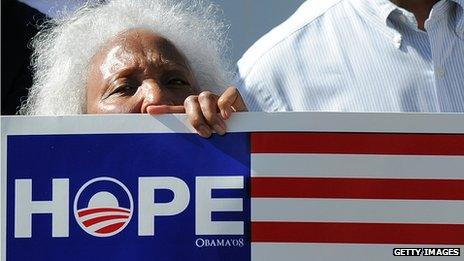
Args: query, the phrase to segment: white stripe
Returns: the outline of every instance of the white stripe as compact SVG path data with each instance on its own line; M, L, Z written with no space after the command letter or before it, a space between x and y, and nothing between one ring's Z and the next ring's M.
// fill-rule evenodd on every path
M348 155L326 154L255 154L251 155L251 173L252 177L323 177L330 178L340 177L395 178L444 179L464 179L464 156L413 156L379 155Z
M88 227L88 229L92 231L96 231L107 226L122 222L126 222L128 219L126 218L124 219L114 219L97 223L93 225Z
M256 243L252 243L251 251L252 261L280 261L284 260L289 261L370 261L374 260L379 261L405 260L410 261L443 260L462 260L463 250L462 246L452 246L440 245L436 246L426 245L386 245L354 244L296 244ZM461 257L399 257L393 256L393 248L407 248L428 248L435 247L439 248L454 247L461 248Z
M228 132L282 131L315 132L327 131L334 132L374 132L397 133L464 133L464 126L463 115L457 114L424 114L388 113L339 113L303 112L283 113L235 113L228 123ZM2 127L2 135L24 135L65 134L81 134L152 133L195 133L186 116L181 114L152 116L132 114L134 115L84 115L59 117L51 116L36 116L32 117L20 116L2 116L0 119Z
M415 223L438 224L464 224L464 201L442 201L420 200L364 200L342 199L276 199L252 198L251 203L251 221L286 221L295 222L302 221L325 222L354 222L377 223Z

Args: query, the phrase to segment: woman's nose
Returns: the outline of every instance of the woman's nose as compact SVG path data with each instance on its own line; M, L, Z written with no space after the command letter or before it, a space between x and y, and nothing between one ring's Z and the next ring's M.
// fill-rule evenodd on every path
M141 113L147 113L147 109L149 106L158 105L173 105L169 98L169 96L166 90L161 87L155 80L146 80L143 82L142 89L142 100L143 98L141 109Z

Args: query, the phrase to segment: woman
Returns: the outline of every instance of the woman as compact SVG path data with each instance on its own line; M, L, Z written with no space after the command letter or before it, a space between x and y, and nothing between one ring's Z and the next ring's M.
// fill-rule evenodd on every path
M34 52L33 57L34 82L27 100L20 110L20 114L35 115L66 115L88 113L157 113L182 112L184 100L191 95L195 95L204 90L211 90L220 94L231 81L232 75L226 56L228 52L227 26L217 17L218 9L205 1L141 0L111 0L104 4L89 2L71 15L52 20L47 24L33 41Z

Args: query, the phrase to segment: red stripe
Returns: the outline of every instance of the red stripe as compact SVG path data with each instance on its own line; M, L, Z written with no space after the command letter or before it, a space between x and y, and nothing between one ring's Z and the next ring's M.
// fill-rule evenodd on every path
M464 180L428 180L394 179L334 178L281 178L259 177L253 177L251 180L251 196L259 198L341 198L364 199L400 199L423 200L464 200Z
M90 219L87 220L81 223L86 227L88 227L98 223L114 219L122 219L122 218L126 219L130 217L127 215L109 215L107 216L103 216Z
M121 223L117 223L110 225L109 225L100 229L94 232L97 232L95 233L106 234L111 233L117 230L122 227L125 223L126 222L119 222Z
M346 154L375 154L398 155L464 155L464 135L444 134L407 134L363 133L253 133L251 137L252 149L252 153L323 153Z
M435 244L458 245L464 244L464 225L432 224L378 224L356 223L298 223L276 222L252 222L252 242L312 243L356 243L379 244Z
M81 217L91 214L103 212L115 212L128 213L129 215L130 211L129 210L117 208L94 208L90 209L82 210L78 212L78 216Z

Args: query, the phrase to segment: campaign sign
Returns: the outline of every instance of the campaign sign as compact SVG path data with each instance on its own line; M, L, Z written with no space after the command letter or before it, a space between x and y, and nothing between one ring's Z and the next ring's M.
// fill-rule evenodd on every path
M226 135L203 139L193 132L185 115L144 116L137 115L51 117L2 117L1 178L1 260L181 260L350 261L432 260L445 256L447 260L463 260L464 247L464 116L457 114L374 114L328 113L246 113L232 115Z
M19 135L7 136L7 169L6 260L215 260L250 260L250 199L249 194L250 156L249 135L245 133L232 133L222 138L204 139L195 134L158 133L154 134L127 134Z

